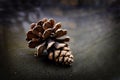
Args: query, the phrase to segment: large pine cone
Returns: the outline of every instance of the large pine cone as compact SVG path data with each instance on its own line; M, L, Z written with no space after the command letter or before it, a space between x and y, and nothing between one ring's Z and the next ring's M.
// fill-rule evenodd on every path
M49 19L44 18L43 19L39 21L36 23L32 23L30 27L30 29L27 33L27 38L25 39L29 42L28 43L29 48L37 48L37 56L39 56L44 52L42 51L46 50L48 54L48 57L49 59L59 63L70 65L73 61L73 55L72 55L69 47L67 43L65 42L68 42L70 40L69 36L66 36L62 38L61 37L67 34L67 31L64 29L60 29L61 27L61 23L56 23L55 25L55 20L51 19L47 20Z

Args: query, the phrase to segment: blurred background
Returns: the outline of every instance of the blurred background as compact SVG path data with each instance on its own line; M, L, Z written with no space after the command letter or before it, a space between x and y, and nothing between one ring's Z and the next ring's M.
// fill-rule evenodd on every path
M0 56L0 76L1 80L76 80L74 79L81 80L120 80L120 1L118 0L0 0ZM37 58L33 56L33 53L37 50L33 49L29 49L27 46L27 42L25 41L26 35L26 33L29 29L29 27L32 22L36 22L44 17L47 18L53 18L57 21L55 22L60 22L62 23L62 27L68 30L68 34L71 38L69 44L73 53L75 60L71 67L65 67L58 65L52 63L43 58Z

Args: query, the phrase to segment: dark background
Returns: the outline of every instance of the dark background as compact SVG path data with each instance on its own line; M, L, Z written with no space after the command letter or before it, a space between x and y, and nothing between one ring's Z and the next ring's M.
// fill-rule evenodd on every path
M0 76L1 80L120 80L120 1L118 0L0 0ZM69 43L70 46L72 51L75 58L74 63L69 67L59 65L46 60L46 58L37 58L33 56L33 53L35 53L36 49L29 49L27 46L27 42L25 41L26 35L24 34L28 31L30 23L35 22L45 17L49 18L53 18L58 22L62 22L62 27L68 30L68 34L71 38L71 41Z

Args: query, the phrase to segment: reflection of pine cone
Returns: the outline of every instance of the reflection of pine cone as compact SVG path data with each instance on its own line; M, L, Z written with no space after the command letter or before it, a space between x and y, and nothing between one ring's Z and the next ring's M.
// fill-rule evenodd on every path
M65 42L67 42L71 39L67 36L63 37L65 38L59 38L67 34L67 31L63 29L59 29L61 28L61 24L60 23L56 23L55 25L55 21L53 19L49 19L49 20L45 18L41 20L36 23L32 23L31 26L30 30L27 32L27 36L26 41L27 39L29 48L35 48L36 46L37 50L37 56L39 56L44 52L42 51L46 50L48 54L48 58L51 60L54 60L56 62L69 65L70 64L73 62L73 55L72 55L69 47L67 43Z

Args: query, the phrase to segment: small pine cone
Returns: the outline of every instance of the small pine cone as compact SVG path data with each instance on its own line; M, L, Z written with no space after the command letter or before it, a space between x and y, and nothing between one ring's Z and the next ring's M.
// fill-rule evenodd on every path
M46 50L48 54L48 58L51 60L55 60L53 61L64 64L69 65L73 62L73 55L71 53L70 48L69 48L67 43L65 42L69 42L70 39L69 36L65 36L67 33L68 32L64 29L60 29L61 27L61 23L59 22L60 23L55 23L55 20L54 19L50 19L48 20L47 18L43 18L43 19L39 21L36 23L32 23L30 27L30 30L28 31L26 36L27 36L26 40L28 41L28 47L31 48L37 48L37 56L41 56L41 54L42 54L44 50ZM66 37L61 37L64 36Z

